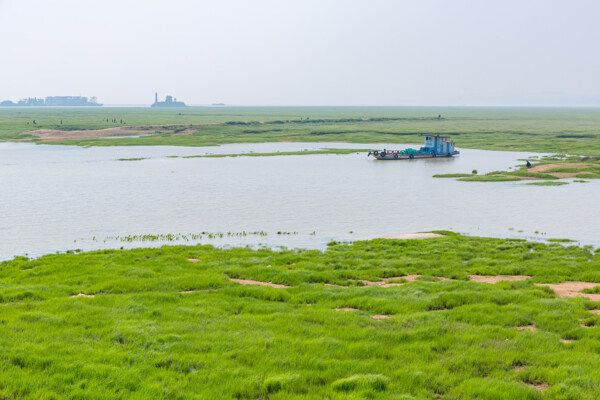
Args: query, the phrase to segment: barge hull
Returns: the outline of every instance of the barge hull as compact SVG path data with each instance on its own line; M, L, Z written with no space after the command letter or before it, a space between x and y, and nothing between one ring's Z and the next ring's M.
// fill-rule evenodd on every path
M453 152L444 154L408 154L410 155L404 154L392 154L388 153L383 157L379 154L374 157L378 160L398 160L421 159L429 158L444 157L451 157L459 154L458 150Z

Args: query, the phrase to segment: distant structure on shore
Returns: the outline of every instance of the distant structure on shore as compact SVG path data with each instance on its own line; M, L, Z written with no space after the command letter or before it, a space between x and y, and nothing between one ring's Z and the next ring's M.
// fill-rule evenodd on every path
M165 101L163 102L159 102L158 99L158 93L155 93L155 102L150 106L153 107L186 107L185 103L180 101L177 101L177 99L173 99L173 97L169 95L167 95Z
M22 99L15 103L10 100L7 100L0 102L0 107L9 107L13 106L18 107L38 107L43 106L66 107L74 106L78 107L83 106L102 106L102 104L97 103L96 97L89 98L80 96L49 96L44 99L32 98Z

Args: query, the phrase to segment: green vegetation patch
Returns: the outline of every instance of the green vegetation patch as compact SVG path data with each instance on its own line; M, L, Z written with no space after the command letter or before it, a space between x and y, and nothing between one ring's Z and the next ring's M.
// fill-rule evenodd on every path
M325 250L218 249L207 245L115 250L49 255L32 260L22 257L0 263L0 336L1 351L0 392L7 399L106 398L204 399L209 398L314 398L415 398L541 398L534 385L546 386L544 396L557 399L597 399L600 395L598 349L600 317L589 312L600 305L583 298L558 298L550 288L535 284L571 281L600 282L600 254L590 247L462 236L446 232L447 236L425 240L374 240L343 244L334 243ZM527 275L532 279L492 284L470 281L469 275ZM244 285L230 279L279 284L287 287ZM389 287L366 285L363 281L400 283ZM401 277L416 274L423 278L410 282Z
M545 186L559 186L566 185L569 183L567 182L547 181L543 181L539 182L532 182L526 183L526 185Z
M457 179L460 181L479 182L499 182L518 181L522 180L521 178L512 176L494 175L477 175L475 176L471 176Z
M139 158L119 158L118 161L139 161L149 159L145 157L141 157Z
M306 150L300 151L280 152L258 153L249 153L227 154L214 154L202 155L184 156L180 158L212 158L235 157L256 157L275 156L298 155L306 155L329 154L336 154L340 155L347 154L351 154L363 152L366 153L373 150L365 149L324 149L320 150Z
M462 173L451 173L449 174L437 174L432 176L435 178L452 178L469 177L473 176L472 174Z

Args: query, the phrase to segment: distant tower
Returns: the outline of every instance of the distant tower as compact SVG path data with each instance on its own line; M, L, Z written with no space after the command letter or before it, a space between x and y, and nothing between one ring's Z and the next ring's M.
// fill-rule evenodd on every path
M158 103L158 94L159 93L155 92L155 103Z

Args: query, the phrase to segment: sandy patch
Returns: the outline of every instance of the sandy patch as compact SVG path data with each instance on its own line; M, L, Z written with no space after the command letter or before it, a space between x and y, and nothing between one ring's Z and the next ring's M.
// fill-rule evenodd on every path
M525 383L525 385L526 385L537 390L541 392L543 392L548 389L549 385L547 383L533 384L529 383Z
M561 342L566 344L574 342L572 341L574 340L567 339L560 339Z
M94 294L90 294L78 293L79 294L72 295L69 297L74 298L79 297L90 298L94 298L95 296Z
M550 173L548 174L559 178L572 178L580 174L588 174L592 172L586 171L581 171L579 172L574 173L560 172Z
M342 308L337 308L334 310L339 311L351 312L360 311L359 309L348 307L344 307Z
M280 284L276 284L271 282L266 282L251 280L240 279L236 279L230 278L230 281L238 283L244 285L252 285L267 286L275 288L289 288L289 286L284 285Z
M476 275L470 275L470 280L475 282L496 284L501 281L519 281L526 280L531 278L531 276L517 275L498 275L494 276Z
M187 291L182 291L179 293L183 294L187 294L197 292L194 290L185 290Z
M592 309L594 310L589 310L589 312L597 315L600 315L600 309Z
M444 237L445 235L429 232L425 232L427 233L406 233L402 234L386 235L379 238L386 239L399 239L403 240L410 239L417 239L417 240L433 238L438 237Z
M513 368L515 369L514 370L517 372L524 370L526 368L523 366L517 366Z
M534 325L528 325L526 326L520 326L516 327L517 330L526 331L537 332L538 330L538 328Z
M586 289L591 289L595 287L600 286L600 283L584 282L565 282L558 284L546 284L536 283L536 285L541 286L547 286L553 290L557 296L565 298L585 297L593 301L600 301L600 294L594 294L582 293L581 290Z
M388 319L391 317L388 315L373 315L372 318L376 320L379 320Z
M194 263L200 262L202 260L195 258L188 258L187 261Z
M207 126L218 126L224 124L218 123L213 124L173 125L128 126L123 126L94 130L80 130L68 131L48 129L42 129L26 132L26 134L34 135L42 141L56 141L86 139L98 139L102 138L135 136L153 134L156 132L167 132L171 135L191 135L197 131L194 127ZM184 128L178 132L173 132L173 130ZM24 139L27 141L32 139ZM19 141L23 141L21 138Z
M565 167L576 168L581 168L592 165L596 165L595 164L585 163L558 163L554 164L548 164L538 165L528 169L528 171L533 172L541 172L549 170L549 169Z

